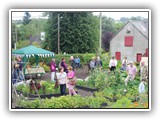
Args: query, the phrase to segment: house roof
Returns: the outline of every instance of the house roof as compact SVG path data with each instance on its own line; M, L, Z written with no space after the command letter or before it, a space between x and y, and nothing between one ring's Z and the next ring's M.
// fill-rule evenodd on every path
M33 55L44 56L50 57L48 56L54 56L54 53L50 51L40 48L38 48L32 45L28 45L30 46L25 47L15 50L12 51L12 54L15 55L26 55L24 56L32 55L35 56Z
M34 42L41 43L41 40L39 36L37 35L38 36L33 36L29 38L30 44L32 44Z
M148 41L148 21L141 21L129 20L120 30L116 35L112 37L110 41L124 28L128 23L130 23L144 36Z
M148 21L128 21L143 35L143 36L147 38L145 39L148 39Z

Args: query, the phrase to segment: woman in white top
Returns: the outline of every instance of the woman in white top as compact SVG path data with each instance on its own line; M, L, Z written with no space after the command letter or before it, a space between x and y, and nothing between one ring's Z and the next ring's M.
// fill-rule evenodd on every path
M115 70L117 65L117 61L114 56L113 56L109 63L110 71L114 71Z
M128 57L124 57L122 61L122 64L126 63L128 66L129 62L128 59L126 58Z
M63 68L60 68L59 71L60 72L57 76L57 78L59 82L61 95L65 95L66 93L66 88L67 76L66 71L65 73Z

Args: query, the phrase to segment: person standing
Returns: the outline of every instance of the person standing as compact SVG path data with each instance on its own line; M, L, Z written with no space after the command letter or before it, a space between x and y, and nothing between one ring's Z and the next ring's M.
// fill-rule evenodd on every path
M128 75L126 79L125 80L125 84L127 87L127 84L129 80L133 81L135 77L137 71L136 66L133 65L133 61L130 61L130 62L126 70L126 72Z
M126 70L128 63L127 57L124 57L123 61L122 59L122 64L120 70L122 70L126 71Z
M75 65L74 57L72 55L70 58L70 66L71 66L73 71L74 71Z
M76 66L76 68L80 68L80 59L77 55L75 59L74 59Z
M124 64L128 65L129 63L129 62L127 58L128 57L124 57L122 61L122 64L126 63Z
M99 56L98 55L95 62L95 66L101 68L102 68L102 61L101 61Z
M67 73L68 81L69 95L73 95L71 94L76 95L77 94L74 89L74 87L76 83L76 79L74 71L73 71L71 66L69 66L68 69L68 75Z
M57 64L56 66L55 59L53 57L51 62L50 63L51 78L51 82L54 82L55 80L56 68Z
M17 79L20 80L24 80L23 71L23 64L22 60L20 56L17 56L17 62L16 60L17 65L16 63L17 70L16 68L17 72L17 76L18 75Z
M109 63L110 71L114 71L115 70L117 65L117 61L114 56L113 56Z
M141 61L140 64L140 72L141 80L144 79L146 81L148 81L148 67L146 66L144 61Z
M139 85L139 94L141 94L145 93L145 79L141 79L141 81Z
M142 105L143 101L143 97L145 94L145 79L141 79L141 81L138 88L139 92L140 102Z
M122 70L126 71L127 65L126 61L124 61L121 66L120 70Z
M90 69L93 70L95 69L95 57L92 57L92 60L90 62Z
M61 61L60 65L64 70L64 72L68 73L68 69L66 68L69 66L67 66L65 58L62 58Z
M58 72L57 77L60 87L60 91L61 95L65 95L66 93L66 86L67 80L67 76L66 71L65 73L63 68L59 68L59 74Z

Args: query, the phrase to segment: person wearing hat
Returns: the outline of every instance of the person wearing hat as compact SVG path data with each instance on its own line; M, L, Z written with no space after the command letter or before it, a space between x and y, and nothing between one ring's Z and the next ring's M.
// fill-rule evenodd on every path
M126 70L126 71L128 75L126 79L125 80L125 84L127 87L127 84L129 80L133 81L135 77L137 71L136 67L133 63L133 61L131 61L130 60L129 65Z

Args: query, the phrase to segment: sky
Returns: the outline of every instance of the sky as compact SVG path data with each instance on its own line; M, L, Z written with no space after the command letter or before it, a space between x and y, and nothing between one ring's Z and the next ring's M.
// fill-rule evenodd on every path
M116 20L118 20L122 17L129 17L127 18L133 17L142 16L140 17L148 18L148 12L102 12L102 16L105 16L110 17ZM12 12L12 18L13 20L22 19L24 15L24 12ZM28 12L31 14L31 18L35 18L42 17L42 12ZM101 12L95 12L92 14L97 15L101 14L99 13Z

